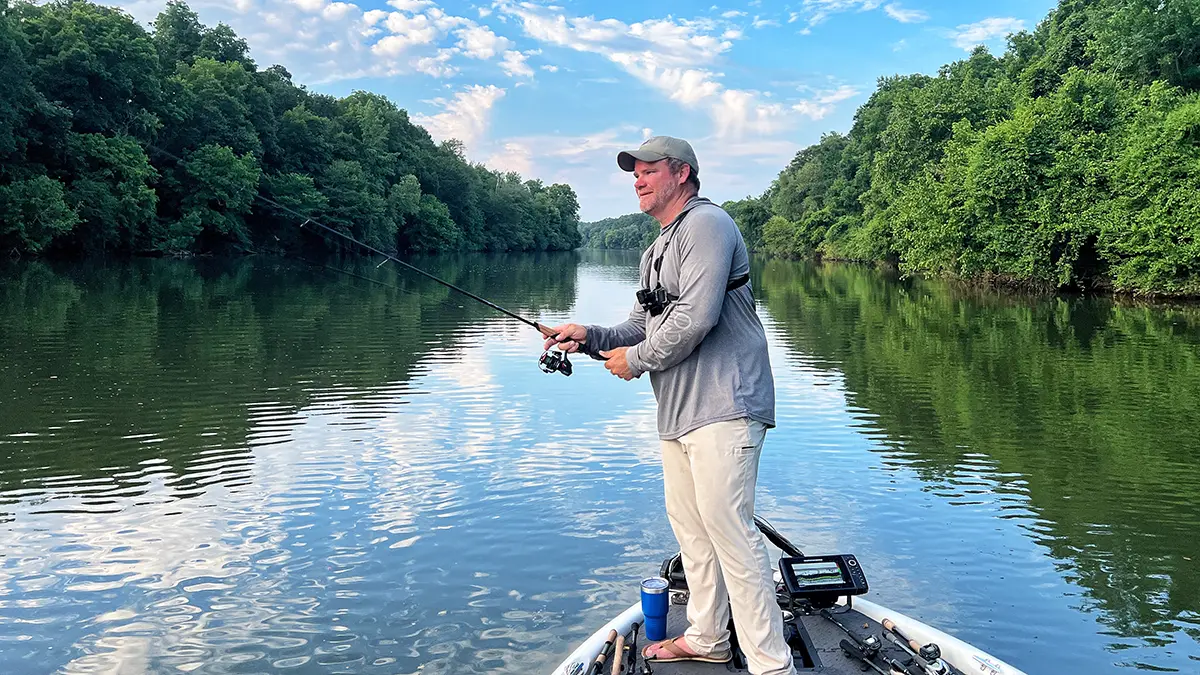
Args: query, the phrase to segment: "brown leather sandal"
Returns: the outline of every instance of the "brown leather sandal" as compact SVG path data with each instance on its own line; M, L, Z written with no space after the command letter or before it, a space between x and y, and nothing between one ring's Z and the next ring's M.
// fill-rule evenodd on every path
M675 642L682 636L653 643L643 648L641 653L644 660L651 663L664 663L690 661L709 663L725 663L731 660L732 656L731 650L716 651L706 655L691 654L682 650ZM655 652L659 656L648 656L651 651ZM664 651L671 656L663 656Z

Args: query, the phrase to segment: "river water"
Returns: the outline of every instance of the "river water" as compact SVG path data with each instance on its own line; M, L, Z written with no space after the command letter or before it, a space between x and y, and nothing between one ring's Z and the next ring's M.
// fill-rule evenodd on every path
M652 395L647 377L626 384L583 357L570 378L540 373L538 333L416 276L366 260L328 262L359 277L295 261L251 259L6 265L0 275L0 673L546 673L576 643L637 598L637 583L676 549L663 511ZM925 620L1036 674L1200 669L1200 309L1076 298L1022 297L890 276L866 267L757 260L752 281L769 337L778 398L778 428L767 434L757 510L809 553L854 552L864 564L875 600ZM636 254L588 252L578 254L434 257L419 263L474 292L550 324L573 318L609 325L625 318L636 284Z

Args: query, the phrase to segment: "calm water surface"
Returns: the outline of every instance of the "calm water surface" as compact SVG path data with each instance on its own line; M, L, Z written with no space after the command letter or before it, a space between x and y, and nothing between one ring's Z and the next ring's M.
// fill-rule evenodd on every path
M279 260L157 261L59 267L36 263L0 267L0 673L543 673L609 617L637 599L636 582L676 549L663 511L653 403L647 378L626 384L584 358L570 379L537 371L540 338L533 330L395 269L342 261L364 279ZM1200 310L1077 299L1022 298L891 278L863 267L757 263L753 283L768 330L778 393L778 423L763 452L758 511L809 552L855 552L864 564L876 600L932 623L1035 673L1102 673L1143 669L1200 673ZM445 278L543 321L620 322L632 303L637 259L632 254L443 257L421 261Z

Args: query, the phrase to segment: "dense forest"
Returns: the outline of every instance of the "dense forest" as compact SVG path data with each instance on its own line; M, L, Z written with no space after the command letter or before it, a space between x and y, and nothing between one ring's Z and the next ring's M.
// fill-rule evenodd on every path
M437 144L398 107L382 96L360 91L341 99L308 91L280 65L260 70L248 55L247 43L224 24L206 28L186 3L171 0L148 31L122 11L79 0L58 0L45 4L0 0L0 205L0 250L4 255L165 254L346 248L344 239L312 235L298 226L308 217L381 249L416 251L475 250L568 250L580 246L577 197L569 185L550 185L469 163L456 140Z
M1200 4L1195 0L1063 0L1034 31L1010 35L1006 52L999 59L980 46L967 59L942 67L936 75L887 76L857 113L848 134L831 133L797 154L763 195L730 204L750 246L771 254L894 262L901 270L1040 286L1102 288L1141 294L1200 295Z
M587 248L600 249L645 249L653 242L661 229L659 223L650 216L641 212L592 222L581 223L579 227L582 238L582 245Z

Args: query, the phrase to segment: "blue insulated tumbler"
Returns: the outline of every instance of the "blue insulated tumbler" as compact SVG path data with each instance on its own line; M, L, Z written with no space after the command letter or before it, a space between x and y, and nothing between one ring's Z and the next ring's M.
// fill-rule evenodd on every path
M660 577L650 577L641 582L641 600L644 619L644 626L646 638L651 641L657 641L666 639L666 624L669 602L668 581Z

